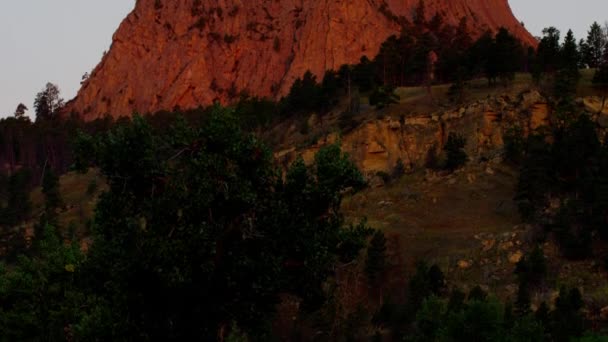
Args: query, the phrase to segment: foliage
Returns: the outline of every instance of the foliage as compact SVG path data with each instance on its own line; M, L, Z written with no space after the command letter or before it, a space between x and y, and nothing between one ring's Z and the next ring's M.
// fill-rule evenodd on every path
M602 64L602 60L606 50L607 44L607 40L606 36L601 27L597 22L594 22L589 29L587 38L584 46L586 47L585 51L582 51L583 55L582 57L584 64L591 68L597 68Z
M522 127L518 125L514 125L508 127L505 132L503 137L504 143L505 156L506 160L514 164L519 164L522 160L524 153L525 147L525 143L523 131Z
M576 91L576 87L580 77L578 69L579 65L580 57L576 41L571 30L569 30L564 40L564 42L560 50L559 67L556 77L555 88L555 97L563 101L573 97Z
M324 300L323 283L331 273L336 262L347 262L356 257L368 232L364 225L345 227L339 208L345 190L364 186L363 178L346 155L335 145L319 151L312 166L308 167L300 159L289 169L284 180L273 166L271 154L253 137L242 133L231 111L216 107L204 125L198 130L178 120L167 134L158 134L140 117L97 138L80 137L80 153L87 151L93 165L98 166L108 181L109 191L102 196L96 211L95 238L86 263L86 278L81 285L89 298L98 298L80 322L82 336L104 336L112 339L138 336L173 339L194 335L214 338L220 329L233 322L246 331L250 338L263 336L279 294L287 292L300 296L306 309L318 307Z
M74 323L80 316L80 309L84 303L82 294L77 287L77 278L81 274L83 258L77 245L64 245L53 228L47 225L42 239L38 241L37 249L39 255L32 257L21 256L14 267L0 266L0 328L2 341L64 341L73 336Z
M444 151L446 152L447 158L445 166L445 169L453 172L454 171L462 166L467 162L468 158L464 149L466 145L466 139L462 136L458 134L451 132L448 137L448 139L444 147Z
M59 187L59 177L54 173L52 169L47 168L44 174L42 184L42 192L45 198L45 210L48 212L46 213L54 211L62 205L62 200Z
M535 284L539 282L543 279L547 272L546 258L542 249L540 245L537 245L532 251L531 253L521 260L516 266L515 272L518 276L520 284L528 285L531 284Z
M384 86L380 86L375 89L370 95L369 102L370 100L370 105L374 106L378 109L384 108L392 104L398 104L399 96L394 93L394 89Z
M22 169L15 172L9 176L6 182L6 204L4 207L0 207L0 225L13 226L18 224L25 220L29 217L32 207L29 196L29 189L28 185L30 181L31 173L26 169Z
M504 306L493 299L486 301L469 300L456 310L450 310L445 301L436 297L431 297L424 302L416 318L416 330L413 341L543 341L544 339L542 326L528 316L517 318L513 324L507 324Z
M23 103L19 103L19 104L16 109L14 115L15 118L20 119L25 118L25 112L29 110Z
M599 111L600 113L604 110L606 99L608 95L608 49L607 47L594 75L592 82L593 86L598 89L602 97L602 103L601 107Z
M605 237L606 212L608 211L608 181L606 174L608 170L608 150L606 145L600 143L595 124L586 114L579 113L576 109L558 117L560 121L556 127L549 131L552 144L547 143L547 137L539 134L531 135L527 140L515 200L517 201L521 216L527 221L543 225L547 231L553 233L565 256L572 258L583 258L591 255L591 247L592 235L598 232L600 237ZM553 202L553 214L547 214L546 210Z
M372 237L367 252L367 257L365 267L366 273L369 280L372 285L376 285L376 281L379 279L386 268L387 259L386 254L386 239L384 233L380 231L376 231Z
M37 120L46 120L51 119L56 116L59 109L63 107L64 102L60 95L60 91L57 85L51 83L47 83L45 87L42 91L37 94L34 102L34 106Z

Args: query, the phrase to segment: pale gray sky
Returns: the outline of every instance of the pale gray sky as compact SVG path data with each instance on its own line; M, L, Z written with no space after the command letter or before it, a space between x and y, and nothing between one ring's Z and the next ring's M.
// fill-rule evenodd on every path
M108 49L111 42L111 37L121 21L134 6L135 0L0 0L0 117L12 115L18 103L23 102L30 108L30 114L33 113L33 99L48 81L58 84L66 101L77 93L82 74L90 72L99 61L104 50ZM588 26L595 20L602 23L608 19L608 0L509 0L516 15L534 35L540 35L542 28L551 25L556 26L565 33L569 27L575 31L577 39L585 36Z
M30 108L29 114L33 116L33 101L36 94L49 82L56 83L60 88L66 101L74 96L79 88L82 75L92 70L100 60L103 53L110 46L112 35L122 20L134 8L135 0L0 0L0 117L12 115L17 105L22 102Z
M595 21L601 24L608 20L608 0L509 0L512 9L518 19L523 22L529 31L535 36L541 36L543 27L554 26L562 31L562 38L567 33L568 29L572 29L577 39L586 37L589 26Z

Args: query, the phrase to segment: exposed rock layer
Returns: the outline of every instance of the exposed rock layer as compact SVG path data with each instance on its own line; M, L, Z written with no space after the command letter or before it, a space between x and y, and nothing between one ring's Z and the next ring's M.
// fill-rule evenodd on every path
M76 98L68 104L66 111L78 113L89 120L108 114L115 116L129 115L135 112L146 113L177 108L185 109L209 104L216 100L227 101L243 91L256 96L277 97L286 93L294 80L309 70L319 76L346 63L356 63L364 54L371 58L376 55L382 42L390 35L398 33L399 27L391 17L398 16L411 17L418 0L148 0L137 0L135 8L123 22L113 38L112 47L82 86ZM534 39L514 17L506 0L426 0L427 15L442 14L448 23L457 24L463 16L467 18L473 35L477 36L485 30L506 27L527 43L535 44Z
M472 103L460 108L447 111L396 120L392 118L377 120L370 120L340 137L335 133L321 138L312 146L298 151L294 148L276 153L276 157L286 166L301 155L306 163L310 163L321 147L339 141L343 150L351 156L361 170L368 176L372 177L379 172L392 173L400 159L407 168L421 167L425 165L430 152L440 153L450 132L458 133L468 140L465 149L470 159L474 161L482 159L490 160L498 157L502 154L504 145L503 137L507 130L515 126L521 127L524 136L544 126L551 126L552 110L546 100L537 91L527 91L515 97L504 95ZM593 114L592 119L598 123L598 129L602 129L601 122L602 114ZM587 98L586 102L593 101Z

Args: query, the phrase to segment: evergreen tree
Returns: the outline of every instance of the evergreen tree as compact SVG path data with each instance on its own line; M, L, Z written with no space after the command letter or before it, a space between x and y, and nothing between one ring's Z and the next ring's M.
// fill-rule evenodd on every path
M63 107L64 101L60 96L60 91L56 84L49 83L48 82L44 89L36 95L34 106L37 120L45 120L53 118L57 113L58 110Z
M453 133L449 133L448 139L444 147L447 157L445 169L450 171L454 171L462 166L467 162L468 158L464 149L466 143L466 139L460 135Z
M365 268L368 278L374 286L376 282L385 270L387 265L386 254L386 239L384 233L380 231L376 231L373 236L368 247L366 264Z
M533 135L528 138L526 155L520 169L520 175L518 181L515 199L518 205L519 211L522 218L527 221L535 221L538 210L544 206L546 195L553 184L553 176L551 153L550 147L545 140L545 137L541 135Z
M434 264L431 267L428 272L429 281L430 289L433 294L438 296L442 295L444 291L446 286L446 282L445 277L438 265Z
M63 204L60 192L59 179L57 175L53 172L51 168L47 168L44 173L42 183L42 192L45 198L45 210L43 218L42 216L41 228L48 224L51 225L57 226L57 211Z
M607 48L594 75L592 82L593 85L598 91L601 95L602 99L602 104L599 113L601 113L605 107L606 99L608 96L608 48Z
M23 103L20 103L17 107L14 114L14 117L20 119L25 117L25 112L29 110L28 109Z
M29 195L30 188L31 172L26 169L22 169L11 174L8 180L7 193L7 205L2 212L3 219L1 220L0 224L3 224L13 226L22 222L28 218L31 212L32 207Z
M551 314L551 331L554 341L569 341L573 338L581 336L584 329L584 319L580 311L582 310L583 304L581 293L576 287L569 290L565 288L561 288L558 297L555 302L555 309Z
M577 45L572 30L569 30L566 36L563 44L560 50L560 64L556 79L555 90L555 95L557 99L566 100L570 99L574 96L580 75L578 70L580 58Z
M370 105L374 106L378 109L382 109L392 104L397 104L399 100L399 96L395 94L394 88L387 86L380 86L375 89L370 95L369 100Z
M560 31L553 27L543 29L543 36L540 41L537 50L537 54L535 60L535 64L533 67L533 74L535 79L539 80L543 75L548 73L551 74L557 71L560 65Z
M589 29L588 34L585 45L587 48L583 58L586 64L591 68L597 68L602 64L602 60L605 52L606 46L606 37L600 25L596 22L594 22Z
M585 40L584 39L580 39L578 44L578 48L580 55L580 59L579 68L586 68L589 66L588 61L588 57L590 52L589 50L589 46Z
M525 282L520 282L518 289L516 302L515 303L515 312L518 317L523 317L528 315L531 311L530 307L531 303L529 285Z
M45 197L46 202L45 205L48 210L57 209L62 205L62 201L59 186L59 180L58 176L54 173L52 169L49 168L48 167L43 176L42 191Z
M500 28L495 38L494 50L491 54L491 62L496 64L493 68L496 72L497 77L506 85L514 80L515 74L520 68L520 63L523 59L524 50L516 37L510 34L508 30L504 28Z
M36 242L37 257L31 257L22 256L18 259L17 263L8 268L0 263L0 341L64 341L73 340L75 326L71 324L81 318L80 309L85 307L84 297L77 287L77 280L82 271L83 258L77 244L65 245L53 227L46 226L42 238Z
M519 279L520 284L531 285L536 284L542 280L546 274L547 270L546 261L542 248L538 244L532 251L532 252L520 261L516 266L515 272Z
M470 291L468 297L468 301L484 301L487 299L488 295L479 285L477 285Z

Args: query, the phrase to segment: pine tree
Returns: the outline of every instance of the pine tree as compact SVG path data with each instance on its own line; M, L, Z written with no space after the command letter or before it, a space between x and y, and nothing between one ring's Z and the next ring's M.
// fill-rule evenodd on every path
M3 212L4 217L1 221L0 224L15 225L27 219L31 212L32 206L29 195L31 174L29 170L25 169L22 169L11 174L8 180L7 193L7 205Z
M568 100L574 96L580 75L578 68L579 66L580 57L576 41L573 34L572 30L569 30L566 36L563 44L560 50L559 60L559 69L556 77L555 90L555 95L557 99Z
M434 295L440 296L443 292L446 286L446 282L445 277L438 265L434 264L429 270L428 273L430 289Z
M17 107L14 114L14 117L20 119L25 117L25 112L29 110L28 109L23 103L20 103Z
M608 95L608 50L607 48L602 58L599 67L596 71L592 82L594 87L600 92L602 99L602 104L599 113L601 113L605 107L606 99Z
M606 37L600 25L596 22L594 22L589 29L588 34L586 41L586 45L587 49L584 56L585 63L592 68L596 68L601 65L604 54L606 47Z
M45 197L45 211L47 218L50 222L53 222L56 216L56 212L58 208L62 206L62 200L60 192L59 183L59 179L57 175L49 168L47 168L43 176L42 187L42 192Z
M564 287L560 289L559 295L555 302L555 309L551 314L551 331L555 341L568 341L575 337L579 337L582 335L584 328L584 318L580 312L583 306L583 302L581 294L577 287L569 290Z
M36 120L45 120L53 118L57 113L60 108L63 107L64 101L60 96L60 91L57 85L51 83L47 83L44 89L40 92L36 96L34 104L36 115Z
M447 154L447 158L446 162L445 169L450 171L454 171L462 166L467 162L468 158L464 150L466 143L466 139L460 135L453 133L449 134L444 150Z
M589 66L588 61L589 50L589 46L586 41L587 40L581 39L580 39L578 44L578 48L580 55L580 61L579 68L585 68Z
M386 268L386 249L387 251L385 234L381 231L377 230L374 234L371 240L368 248L366 264L365 268L368 278L373 285L379 278Z
M515 312L518 317L523 317L528 315L531 311L530 307L531 303L529 285L525 282L520 282L518 290L517 297L515 304Z
M508 30L502 27L496 35L495 40L492 62L496 64L493 69L495 69L498 77L504 86L513 81L515 74L520 68L520 62L523 60L524 52L523 48L516 37L510 34Z
M538 46L536 59L538 64L538 69L540 73L553 73L559 68L560 44L560 31L554 27L550 27L543 30L543 36Z

